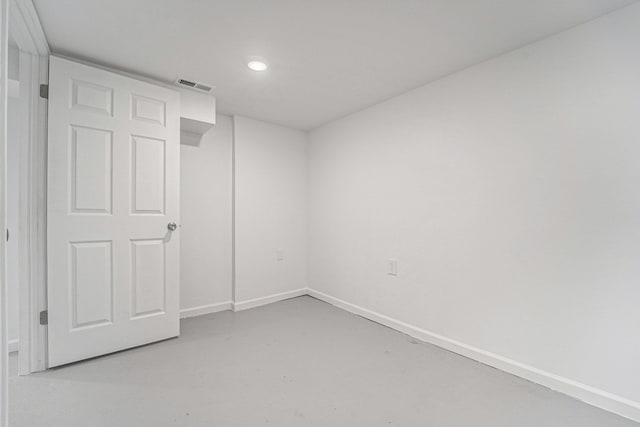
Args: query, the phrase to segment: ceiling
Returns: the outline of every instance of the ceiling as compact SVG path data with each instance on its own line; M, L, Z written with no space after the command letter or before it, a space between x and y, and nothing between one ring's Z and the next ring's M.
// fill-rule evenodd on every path
M219 112L243 115L300 129L308 130L497 55L548 36L635 2L630 0L248 0L33 0L53 52L87 60L170 82L179 77L215 85ZM245 65L251 56L265 57L269 65L268 71L261 73L250 71Z

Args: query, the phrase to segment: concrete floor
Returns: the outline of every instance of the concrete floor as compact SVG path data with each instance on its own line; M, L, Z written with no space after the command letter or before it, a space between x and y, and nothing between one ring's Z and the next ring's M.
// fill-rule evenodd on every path
M16 427L57 427L270 426L335 426L362 427L389 426L536 426L639 426L630 421L590 406L540 386L414 339L311 298L301 297L238 313L225 312L184 320L179 338L25 377L12 376L10 380L10 425Z

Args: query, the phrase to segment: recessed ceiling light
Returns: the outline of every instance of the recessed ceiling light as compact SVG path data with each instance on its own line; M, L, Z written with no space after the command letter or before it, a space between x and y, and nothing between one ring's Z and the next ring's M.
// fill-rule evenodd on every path
M266 63L262 61L256 60L252 60L247 63L248 68L254 71L265 71L268 67Z

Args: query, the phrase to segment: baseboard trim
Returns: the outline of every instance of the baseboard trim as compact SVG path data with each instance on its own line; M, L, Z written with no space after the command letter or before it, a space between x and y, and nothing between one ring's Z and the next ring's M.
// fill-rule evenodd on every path
M210 304L180 310L180 318L187 318L214 313L227 310L240 311L261 306L288 299L300 296L307 295L307 288L301 288L295 290L266 296L249 300L237 302L228 301L220 303Z
M254 299L241 301L233 303L233 311L240 311L261 306L288 299L305 295L308 293L306 288L302 288L296 290L280 293Z
M640 403L590 386L510 359L419 328L334 297L313 289L307 289L308 295L350 312L391 328L420 340L437 346L493 367L544 386L605 410L636 421L640 421Z
M8 351L9 353L16 352L19 350L19 340L17 339L13 339L15 340L9 340L8 343Z
M233 305L231 301L224 302L204 305L180 310L180 318L187 318L214 313L227 310L231 310Z

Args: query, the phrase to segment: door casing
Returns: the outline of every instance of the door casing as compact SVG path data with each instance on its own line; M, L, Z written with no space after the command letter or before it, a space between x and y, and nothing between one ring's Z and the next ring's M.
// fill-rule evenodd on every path
M30 0L9 0L9 30L20 50L20 117L21 117L19 166L20 170L19 188L20 194L19 211L20 221L19 230L13 231L12 235L19 240L20 251L19 256L19 315L18 374L23 375L47 369L47 347L46 326L40 325L39 318L40 311L46 310L46 162L47 104L46 99L40 97L40 85L47 83L49 48L33 4Z

